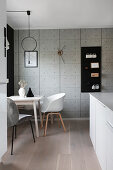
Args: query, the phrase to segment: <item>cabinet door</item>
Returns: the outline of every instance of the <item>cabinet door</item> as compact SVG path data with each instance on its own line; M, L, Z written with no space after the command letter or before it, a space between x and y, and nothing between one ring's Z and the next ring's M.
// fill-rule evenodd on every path
M108 121L107 124L107 170L113 170L113 126L111 123L110 125Z
M95 115L96 117L95 113L96 115L95 111L96 103L96 99L90 95L90 136L92 143L95 149L95 127L96 129L95 124Z
M96 103L96 153L100 163L100 165L102 169L102 170L106 170L106 107L98 101Z

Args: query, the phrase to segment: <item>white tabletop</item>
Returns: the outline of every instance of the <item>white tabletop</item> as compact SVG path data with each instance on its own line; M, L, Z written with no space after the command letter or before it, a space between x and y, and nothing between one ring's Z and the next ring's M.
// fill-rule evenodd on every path
M10 96L9 98L16 102L23 101L38 101L43 98L43 96L39 96L31 97L26 97L14 96Z

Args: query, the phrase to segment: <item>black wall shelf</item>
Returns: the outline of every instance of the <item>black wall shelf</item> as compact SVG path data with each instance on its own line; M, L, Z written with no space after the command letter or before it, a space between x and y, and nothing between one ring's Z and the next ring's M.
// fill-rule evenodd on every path
M101 90L101 47L81 47L81 92L100 92Z

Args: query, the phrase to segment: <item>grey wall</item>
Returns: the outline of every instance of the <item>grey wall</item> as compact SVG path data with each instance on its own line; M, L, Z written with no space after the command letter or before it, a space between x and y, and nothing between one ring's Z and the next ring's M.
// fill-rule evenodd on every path
M35 49L39 52L38 63L38 68L24 68L24 52L21 46L21 42L23 38L27 35L27 31L23 30L15 30L15 94L19 93L18 92L18 81L21 79L25 79L29 85L26 88L27 91L29 86L31 87L35 95L38 94L48 96L57 93L62 92L66 93L63 116L68 118L85 117L89 117L89 94L80 92L81 82L81 65L80 67L81 59L80 47L85 46L102 46L102 91L113 91L113 29L73 29L57 30L32 30L31 35L37 40L38 44L37 49ZM65 65L57 54L57 50L59 46L59 34L60 36L60 43L61 47L65 46L63 57L65 62Z
M7 150L7 84L5 84L7 77L7 57L3 57L5 56L4 49L4 27L6 27L6 0L1 0L0 3L0 164L2 160L3 159L1 159L4 154Z

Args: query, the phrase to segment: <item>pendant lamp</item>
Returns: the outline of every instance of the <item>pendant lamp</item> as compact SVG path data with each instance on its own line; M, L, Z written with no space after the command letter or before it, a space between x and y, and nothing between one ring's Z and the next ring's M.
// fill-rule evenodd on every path
M30 31L30 19L31 11L27 11L28 21L28 36L26 37L22 40L21 45L24 51L35 51L35 50L37 47L37 42L35 38L31 36Z

